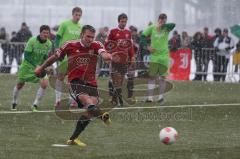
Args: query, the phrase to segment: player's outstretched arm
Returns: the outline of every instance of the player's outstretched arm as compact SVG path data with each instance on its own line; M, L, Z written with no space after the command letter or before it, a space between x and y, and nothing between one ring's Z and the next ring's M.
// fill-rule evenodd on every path
M37 67L35 70L35 72L36 76L40 76L43 71L45 71L45 67L46 68L51 65L59 59L60 58L56 55L58 54L54 54L48 58L42 65Z
M173 30L175 28L176 24L174 23L167 23L162 26L162 27L166 28L169 32Z

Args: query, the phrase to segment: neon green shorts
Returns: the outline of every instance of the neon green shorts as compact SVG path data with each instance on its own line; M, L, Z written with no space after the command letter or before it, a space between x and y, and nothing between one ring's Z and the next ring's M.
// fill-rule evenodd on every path
M35 67L30 64L28 64L25 62L23 62L20 67L17 74L17 82L20 83L30 82L33 83L38 83L42 78L38 78L35 74L34 69L35 71ZM43 77L43 78L47 78L47 76Z
M150 62L149 67L149 76L166 76L168 75L169 63L169 58L165 58L163 59L159 59L158 62Z

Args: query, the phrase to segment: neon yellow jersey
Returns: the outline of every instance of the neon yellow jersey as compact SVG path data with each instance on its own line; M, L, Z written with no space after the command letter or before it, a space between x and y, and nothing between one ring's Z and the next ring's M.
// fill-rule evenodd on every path
M57 35L61 37L59 45L60 48L66 41L72 40L75 40L80 39L80 35L82 28L82 27L79 23L75 23L70 19L71 20L67 20L61 23L58 30Z
M168 39L169 33L175 26L175 24L171 23L167 23L169 24L164 24L161 28L159 32L157 29L157 25L152 25L147 28L143 31L143 35L146 36L150 36L151 40L151 47L155 49L155 53L154 51L151 55L151 61L158 61L157 59L160 57L166 57L170 56L168 54L169 51L168 46Z
M52 46L52 44L50 40L48 38L46 42L42 43L37 39L37 36L34 36L29 39L24 50L24 59L23 64L25 61L29 61L27 62L30 63L34 66L40 65L47 59L49 51L51 50Z

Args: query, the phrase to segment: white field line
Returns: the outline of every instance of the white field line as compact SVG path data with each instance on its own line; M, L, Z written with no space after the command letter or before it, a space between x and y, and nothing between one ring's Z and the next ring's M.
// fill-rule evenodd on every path
M168 108L180 108L197 107L214 107L231 106L239 106L240 108L240 103L231 103L227 104L207 104L191 105L175 105L163 106L159 106L137 107L123 107L109 108L102 108L103 110L105 109L110 110L108 109L115 110L126 110L143 109L151 109ZM34 113L36 112L28 111L0 111L0 114L23 114ZM36 113L52 113L57 111L60 112L65 112L70 110L45 110L43 111L39 111ZM69 111L74 112L78 112L85 111L82 109L78 109L74 110L74 109Z

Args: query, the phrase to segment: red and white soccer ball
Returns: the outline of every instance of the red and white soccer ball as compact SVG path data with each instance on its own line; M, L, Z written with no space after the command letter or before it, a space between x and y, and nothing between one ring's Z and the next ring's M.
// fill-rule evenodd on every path
M167 145L171 145L171 144L175 143L178 137L178 133L174 128L170 127L166 127L162 129L159 134L160 140L161 142Z

